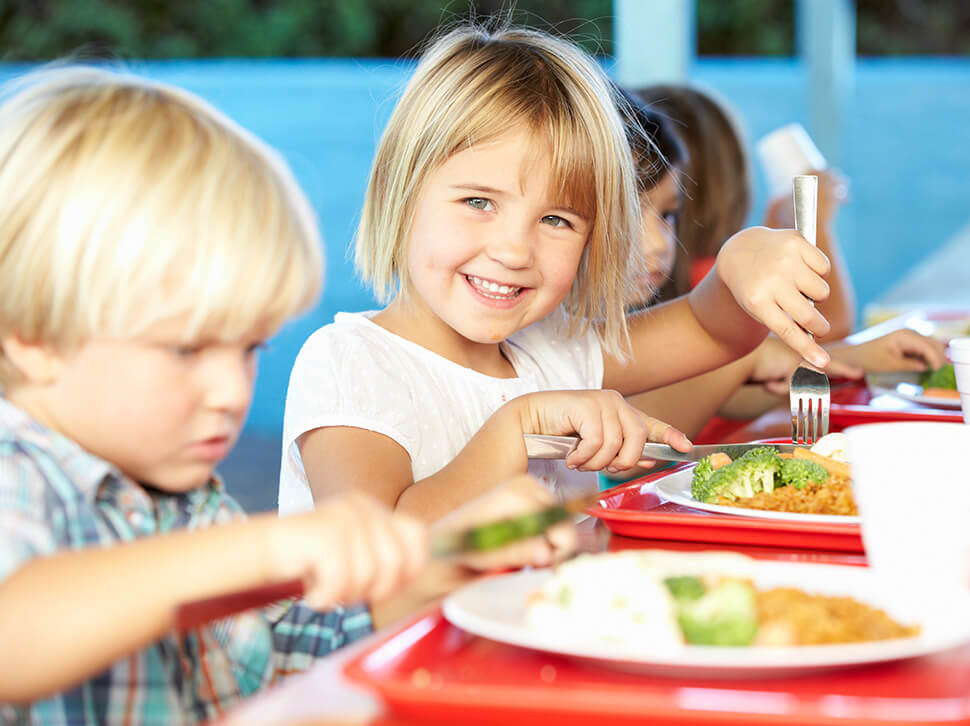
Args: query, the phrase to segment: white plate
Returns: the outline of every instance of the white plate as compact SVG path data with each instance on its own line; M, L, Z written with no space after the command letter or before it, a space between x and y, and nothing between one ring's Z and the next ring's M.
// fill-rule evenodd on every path
M923 395L923 389L919 382L921 377L921 372L895 372L891 373L871 373L866 376L867 385L873 393L889 394L911 402L937 408L959 409L961 405L960 398L952 398L929 396Z
M784 677L826 669L904 659L938 652L970 641L970 591L962 590L927 598L924 593L893 591L867 568L777 561L754 561L752 579L757 587L795 586L809 593L848 596L884 610L899 623L921 625L922 629L917 637L861 643L784 647L735 647L685 646L655 653L626 651L623 644L582 641L576 632L540 632L529 628L526 619L527 600L552 575L550 569L523 571L480 579L455 591L444 600L443 614L453 624L473 634L512 645L588 660L608 667L660 675L729 678Z
M693 467L677 471L657 481L655 487L656 493L665 500L696 509L730 515L768 519L833 524L857 524L861 521L859 516L812 514L785 512L719 505L696 501L691 494L691 483L693 476Z

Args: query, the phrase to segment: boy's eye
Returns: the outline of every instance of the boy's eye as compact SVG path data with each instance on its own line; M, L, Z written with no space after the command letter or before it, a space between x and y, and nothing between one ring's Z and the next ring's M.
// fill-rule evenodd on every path
M675 226L677 220L678 212L677 210L665 212L662 216L663 222L672 227Z
M491 206L491 201L484 198L476 198L467 198L463 200L467 205L477 210L484 211L488 210Z
M198 345L186 345L182 346L173 346L169 349L174 355L180 358L189 358L199 354L204 348L204 346Z
M542 218L542 222L554 227L569 228L573 228L573 224L564 218L557 215L547 215Z
M264 341L259 341L254 343L253 343L246 347L245 352L247 356L254 356L268 348L268 344Z

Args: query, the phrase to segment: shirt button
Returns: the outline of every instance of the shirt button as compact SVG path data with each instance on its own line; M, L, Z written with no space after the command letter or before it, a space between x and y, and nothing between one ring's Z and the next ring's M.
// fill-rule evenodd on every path
M126 516L129 525L136 529L142 528L145 518L143 513L137 510L130 510Z

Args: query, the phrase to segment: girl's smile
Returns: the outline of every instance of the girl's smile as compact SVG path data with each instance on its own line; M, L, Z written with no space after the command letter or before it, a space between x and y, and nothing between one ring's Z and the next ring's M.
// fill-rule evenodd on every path
M552 166L548 145L529 130L519 128L500 137L456 152L428 177L418 195L407 244L409 284L406 301L401 296L373 319L379 324L458 363L481 370L500 354L497 344L519 330L545 317L561 303L572 286L592 222L555 193L549 170Z

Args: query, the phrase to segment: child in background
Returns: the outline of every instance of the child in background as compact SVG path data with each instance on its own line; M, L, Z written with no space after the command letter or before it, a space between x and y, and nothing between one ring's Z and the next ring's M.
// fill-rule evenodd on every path
M312 303L321 282L320 243L312 211L285 164L273 151L199 99L171 87L103 70L65 66L27 76L8 89L0 109L0 527L0 720L4 723L194 723L215 717L239 699L371 630L371 616L365 606L333 607L335 603L381 599L415 576L426 560L426 534L419 524L360 494L321 500L312 513L284 519L268 514L243 523L243 514L212 470L235 443L250 403L258 349L284 320ZM183 602L303 577L308 598L229 618L180 637L172 634L174 610ZM534 509L552 499L534 483L518 481L475 504L485 512ZM553 552L545 541L531 541L523 561L548 562Z
M626 470L637 463L645 439L661 440L684 450L690 446L682 434L628 406L621 398L719 367L751 351L770 328L808 359L825 366L829 357L804 331L824 335L829 325L808 300L826 297L827 259L795 232L757 228L740 233L722 247L715 269L687 296L628 319L624 310L634 279L641 215L630 149L609 82L597 64L569 42L535 31L504 27L493 32L463 26L438 39L423 56L392 115L377 150L358 231L356 264L388 306L378 312L343 314L308 338L293 367L285 409L280 511L303 511L335 491L362 490L430 522L502 479L528 470L523 433L578 434L581 441L565 462L579 471Z
M744 227L751 211L752 198L750 165L739 123L727 103L710 92L683 85L656 85L637 90L635 94L651 108L672 121L688 152L689 160L683 175L684 197L676 234L682 248L669 285L662 290L661 299L669 299L684 294L699 281L711 266L723 242ZM834 232L835 215L847 196L847 182L837 170L813 170L819 179L817 233L817 245L830 260L831 269L826 278L831 290L830 296L819 304L819 309L831 324L830 332L822 340L840 339L852 333L854 316L854 295L849 275ZM770 201L764 224L776 228L794 228L793 200L790 194Z
M639 310L651 304L653 293L669 282L675 270L678 252L676 235L684 205L684 178L687 169L704 169L708 166L703 158L696 158L705 151L694 147L690 153L677 134L675 122L649 108L633 94L622 91L626 102L621 107L628 129L640 186L643 219L642 248L645 265L641 273L641 293L631 307ZM768 338L751 354L709 373L631 397L633 405L652 412L694 438L736 391L746 383L758 384L775 394L787 396L790 377L801 358L776 338ZM825 346L833 358L825 372L834 377L859 378L866 371L921 369L940 366L946 360L943 343L906 328L858 345L839 341ZM691 185L698 197L711 198L704 190L707 178L692 179ZM708 217L709 223L716 228L725 223L720 217ZM644 472L636 470L624 474L624 480ZM725 215L731 216L733 208L726 208Z

